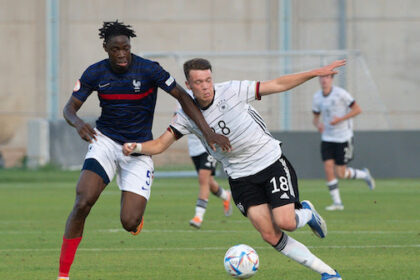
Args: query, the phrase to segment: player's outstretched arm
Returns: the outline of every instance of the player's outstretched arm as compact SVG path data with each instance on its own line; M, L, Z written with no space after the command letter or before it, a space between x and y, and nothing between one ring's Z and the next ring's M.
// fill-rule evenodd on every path
M80 108L82 106L83 102L72 96L71 96L65 106L63 110L63 116L68 123L72 126L75 127L78 133L82 139L88 142L92 143L92 140L96 140L96 133L94 129L87 123L86 123L76 115L77 112Z
M205 120L202 114L189 95L182 87L177 84L176 87L169 93L173 96L178 100L181 105L183 110L195 123L202 132L207 142L212 149L215 150L215 144L221 147L223 151L231 151L231 146L230 142L228 138L222 135L214 133L213 131Z
M152 155L159 154L165 151L172 144L177 140L174 135L168 131L165 131L159 138L145 142L141 143L125 143L123 146L123 153L127 156L133 153L139 153L148 155Z
M269 81L260 82L259 93L261 96L281 92L286 91L291 89L315 77L320 76L324 76L339 73L334 69L343 66L346 64L346 60L338 60L326 66L308 71L286 75L277 78Z

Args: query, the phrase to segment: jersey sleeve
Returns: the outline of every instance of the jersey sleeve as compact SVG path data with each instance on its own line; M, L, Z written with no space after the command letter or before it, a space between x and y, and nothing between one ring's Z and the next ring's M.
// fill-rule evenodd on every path
M90 68L89 68L85 70L80 79L76 81L75 87L74 87L72 95L76 98L83 102L85 102L89 95L94 91L95 87L95 78L90 70Z
M355 100L347 91L343 89L341 93L343 99L345 103L348 107L350 107L354 104Z
M182 136L192 133L190 131L191 125L190 121L187 118L182 112L182 110L178 110L174 115L168 128L168 131L170 131L178 141Z
M259 88L260 82L254 81L242 80L244 81L232 81L232 85L237 91L239 98L247 103L248 103L255 100L259 100L262 98L259 94Z
M165 91L169 93L176 85L176 82L174 78L156 62L151 62L148 67L149 75L150 79L159 87Z
M316 93L313 98L312 107L312 112L315 114L321 114L321 111L320 104L319 104L317 96L318 94Z

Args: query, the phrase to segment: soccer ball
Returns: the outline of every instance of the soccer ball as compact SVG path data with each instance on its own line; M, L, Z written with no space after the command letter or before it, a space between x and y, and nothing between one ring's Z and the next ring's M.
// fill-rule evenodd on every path
M224 266L228 274L229 274L235 278L244 279L250 278L257 272L259 265L259 259L258 255L254 249L247 245L243 244L239 244L232 247L228 249L225 255L224 260Z

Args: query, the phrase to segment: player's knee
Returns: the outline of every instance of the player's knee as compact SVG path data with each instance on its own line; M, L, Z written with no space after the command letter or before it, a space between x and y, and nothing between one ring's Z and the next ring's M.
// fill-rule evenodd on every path
M78 199L77 199L74 206L74 210L73 211L75 212L76 216L87 216L92 208L94 203L93 203L86 199L82 198Z
M142 217L138 217L130 216L131 217L123 216L121 218L121 223L123 227L126 231L133 232L135 232L141 221Z
M199 181L199 185L209 185L208 182L208 178L207 178L203 176L199 176L198 181Z

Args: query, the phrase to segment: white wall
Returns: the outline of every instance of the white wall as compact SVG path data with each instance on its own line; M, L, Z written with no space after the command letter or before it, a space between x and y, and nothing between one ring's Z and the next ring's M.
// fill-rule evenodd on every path
M60 0L60 87L59 114L70 95L75 82L87 66L105 57L98 35L98 29L104 20L120 19L134 27L139 37L132 40L133 52L138 53L153 51L242 51L278 49L277 0L162 0L158 1L110 0ZM388 119L391 129L420 129L420 116L418 86L420 51L420 2L409 0L394 1L390 0L347 0L347 48L361 50L378 88L378 97L388 110ZM0 104L0 143L2 147L26 147L26 121L32 117L46 117L45 74L45 0L0 0L0 37L3 53L0 57L0 96L3 100ZM338 49L338 0L296 0L292 2L292 49ZM314 80L292 98L292 106L298 109L292 117L292 127L304 123L298 128L313 130L310 123L311 115L307 108L310 104L310 97L319 84ZM166 125L175 102L166 94L160 91L154 132L157 136ZM93 95L81 109L81 116L96 116L100 113L97 100ZM185 146L182 141L174 150L188 160L184 153ZM278 119L278 113L267 109L268 114ZM276 121L262 112L270 123ZM176 70L162 62L171 72ZM359 119L375 117L366 114ZM279 103L273 98L266 103ZM176 78L183 84L183 76Z

